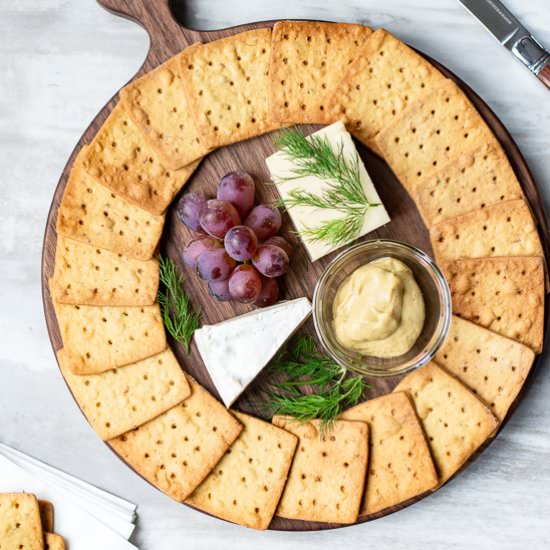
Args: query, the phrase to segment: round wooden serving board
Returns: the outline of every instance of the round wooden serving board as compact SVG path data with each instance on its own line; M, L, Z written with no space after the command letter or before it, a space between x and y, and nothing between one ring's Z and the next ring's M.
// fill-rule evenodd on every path
M274 21L254 23L215 31L197 31L181 27L173 17L169 0L97 0L101 5L116 14L130 19L145 27L150 37L150 49L143 65L135 78L152 69L189 45L198 41L207 42L251 29L272 26ZM271 202L277 193L262 183L269 180L264 160L274 151L271 135L267 135L217 150L205 159L185 187L185 191L194 190L213 196L220 178L231 170L246 170L253 175L257 184L257 200ZM368 238L391 238L406 241L432 254L428 234L414 203L384 162L369 150L357 143L362 158L391 217L391 223L371 234ZM185 275L185 286L194 306L202 311L202 322L212 324L248 311L251 306L218 302L209 296L205 285L196 275L185 268L181 259L181 253L191 234L177 219L173 208L169 213L161 244L162 252L172 257ZM45 232L42 263L42 285L45 316L52 345L56 351L62 346L47 283L53 273L56 242L55 226L58 210L67 179L76 155L83 145L90 143L118 99L116 94L95 118L79 140L61 176L53 198ZM457 82L480 112L503 146L514 168L535 216L545 252L548 258L550 238L541 199L528 167L517 146L503 125L487 105L462 81L438 63L430 59L439 70ZM311 264L301 246L290 232L291 223L285 214L283 234L296 244L289 273L283 279L283 298L312 297L315 283L333 255ZM187 356L183 349L172 346L185 369L216 395L215 390L195 346ZM236 404L236 408L265 418L265 413L257 406L262 397L259 390L266 377L264 373ZM341 525L286 520L275 517L271 529L296 531L335 528ZM367 399L389 392L400 381L397 377L384 380L377 379L369 380L373 389L368 391ZM360 522L384 516L422 498L418 498L371 516L361 517ZM303 329L313 333L313 326L310 320ZM316 128L312 126L304 128L308 132ZM469 462L479 455L479 450Z

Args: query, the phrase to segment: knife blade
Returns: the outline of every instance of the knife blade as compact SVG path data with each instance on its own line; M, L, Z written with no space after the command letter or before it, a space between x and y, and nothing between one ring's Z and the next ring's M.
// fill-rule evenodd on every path
M487 28L503 46L512 52L514 56L522 62L534 74L550 88L550 54L544 47L499 0L457 0Z

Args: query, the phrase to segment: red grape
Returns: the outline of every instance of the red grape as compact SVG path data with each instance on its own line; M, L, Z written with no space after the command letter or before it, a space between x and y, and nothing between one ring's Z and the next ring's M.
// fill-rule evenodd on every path
M205 250L210 250L223 247L220 240L208 235L201 235L189 241L183 252L183 259L185 264L193 269L197 267L197 263L199 258Z
M277 234L281 226L282 222L281 214L277 208L267 205L261 204L254 207L246 219L244 224L248 226L254 230L258 238L262 241Z
M285 251L289 257L292 251L293 247L286 239L279 235L275 235L267 239L263 244L271 244L277 246Z
M288 266L288 257L286 252L281 248L272 244L261 244L258 248L252 259L255 268L263 275L267 277L279 277L287 272Z
M231 300L231 295L229 291L228 280L214 281L209 281L208 283L209 293L219 301L227 301Z
M228 280L228 286L231 297L236 300L242 303L251 303L257 300L261 292L262 284L260 276L256 270L251 265L241 264L235 268Z
M200 218L200 225L205 232L215 237L222 239L230 228L241 223L240 217L234 206L230 203L223 200L211 199L206 202L205 206L201 211Z
M231 202L235 207L239 213L242 219L250 212L254 204L255 187L253 178L247 172L239 171L227 173L221 180L217 192L217 198L223 200Z
M252 229L243 225L239 225L231 228L226 234L224 240L224 245L229 255L237 261L245 261L251 259L257 249L258 241L256 235Z
M178 202L176 208L176 212L178 217L186 226L195 231L202 231L200 224L199 218L203 208L205 207L207 200L204 196L194 192L188 192L181 197Z
M197 264L197 270L200 277L208 281L218 281L227 279L235 267L236 263L226 252L224 248L218 248L211 250L206 250L199 256Z
M264 307L272 305L276 303L278 299L279 295L279 287L276 279L274 278L262 277L262 287L259 296L254 304L260 307Z

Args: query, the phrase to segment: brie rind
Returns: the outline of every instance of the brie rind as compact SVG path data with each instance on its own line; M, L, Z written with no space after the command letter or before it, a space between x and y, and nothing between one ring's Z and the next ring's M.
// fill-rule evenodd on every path
M273 357L290 336L298 329L311 313L311 304L307 298L299 298L294 300L286 301L264 309L259 309L214 325L206 325L197 330L194 335L197 346L205 365L220 396L227 407L231 405Z
M379 204L368 209L364 221L360 234L346 242L336 246L324 241L312 241L303 235L303 230L313 228L326 221L344 216L341 211L328 209L318 209L307 206L294 206L288 209L289 214L297 230L312 261L316 260L389 222L390 218L382 203L363 162L359 160L360 176L366 196L369 202ZM282 198L287 198L292 190L299 188L314 194L319 194L327 187L328 182L316 176L308 176L294 177L295 162L283 152L278 152L265 159L272 178ZM341 148L347 160L353 160L358 153L351 135L347 132L343 123L339 121L318 131L312 135L325 137L335 152Z

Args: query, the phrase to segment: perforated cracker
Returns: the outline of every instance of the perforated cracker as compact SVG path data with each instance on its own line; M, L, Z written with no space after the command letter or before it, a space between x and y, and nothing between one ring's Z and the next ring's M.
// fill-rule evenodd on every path
M99 374L87 375L77 375L72 373L71 360L65 353L63 349L58 351L57 356L62 373L74 397L93 428L100 437L105 440L116 437L145 423L185 400L192 393L187 379L172 351L168 348L163 352L138 362Z
M448 370L463 382L490 407L493 412L501 421L505 418L509 408L516 398L529 372L534 359L534 352L526 346L481 327L454 315L446 341L435 356L435 361Z
M511 338L528 346L536 352L540 352L542 348L544 324L545 277L543 259L539 257L502 257L461 260L443 263L441 266L450 286L453 308L453 312L457 315L507 337Z
M366 145L377 150L375 138L383 129L393 124L406 107L423 96L435 86L439 85L445 78L432 65L406 45L383 29L379 29L367 38L352 64L348 66L347 70L334 92L327 100L327 112L330 119L343 119L351 132Z
M42 529L45 532L50 532L54 530L54 508L53 504L49 501L43 500L39 500L38 503Z
M35 495L23 493L0 493L0 550L12 550L16 549L33 550L44 550L44 541L38 503Z
M128 201L145 210L157 215L162 214L177 193L190 177L197 166L198 160L178 170L171 170L164 165L156 152L150 147L133 121L119 102L114 108L105 122L94 138L82 157L82 165L85 171L97 181Z
M70 360L70 368L76 374L97 374L121 366L136 362L159 353L166 348L166 339L162 320L158 304L150 306L133 307L86 306L62 304L54 301L56 316L65 351Z
M491 436L498 426L498 421L486 405L479 400L470 390L455 378L433 363L430 363L408 375L398 384L394 391L406 391L411 397L425 432L432 454L440 475L440 482L444 483L455 474L474 452Z
M57 534L49 533L45 533L45 550L65 550L65 543L63 537Z
M484 145L476 149L460 155L419 184L416 190L416 203L428 227L463 214L503 201L523 198L522 190L511 166L503 150L499 147L493 147Z
M189 378L192 394L181 404L171 409L148 423L109 442L113 449L133 468L149 482L177 501L184 501L206 477L223 456L240 432L243 426L222 405L197 383Z
M427 95L413 103L395 119L392 125L386 128L377 135L376 142L382 155L405 188L414 196L418 185L422 184L434 171L445 165L462 153L484 144L498 146L498 142L479 113L453 81L445 80Z
M329 23L306 21L282 21L275 24L273 31L270 67L269 105L272 118L282 123L326 122L325 99L331 95L344 74L348 65L353 62L365 40L372 32L370 28L360 25L340 23Z
M272 422L298 436L298 445L286 485L276 514L285 518L324 522L353 523L357 519L363 493L368 457L368 425L362 422L339 420L333 423L331 430L322 435L320 421L316 420L304 423L296 422L292 418L276 416Z
M56 229L58 233L88 244L113 251L132 258L147 260L153 256L162 232L165 216L156 216L129 203L116 195L85 173L77 161L70 174L58 212Z
M117 253L85 244L59 235L57 241L54 273L51 286L53 299L61 303L89 305L136 306L153 304L156 299L159 281L159 265L156 259L145 261L129 258Z
M208 149L202 144L185 96L180 74L180 53L122 89L120 93L122 102L126 111L138 127L146 141L157 153L165 165L171 169L179 169L199 159L208 153Z
M491 257L498 256L529 256L542 255L542 247L532 215L525 201L520 199L498 203L443 222L434 226L430 230L430 238L436 259L440 262L465 258Z
M181 56L181 65L182 77L188 101L203 142L207 147L214 148L240 141L268 132L275 127L271 121L268 112L268 72L271 43L271 29L256 29L211 42L183 52Z
M370 435L369 464L364 498L360 515L375 513L425 493L438 485L438 477L423 430L409 397L403 392L389 394L366 401L344 412L340 418L347 420L358 420L368 423Z
M220 518L255 529L267 529L274 514L285 484L297 443L297 438L286 431L246 414L234 412L235 417L243 424L243 430L211 473L186 501L189 504Z

